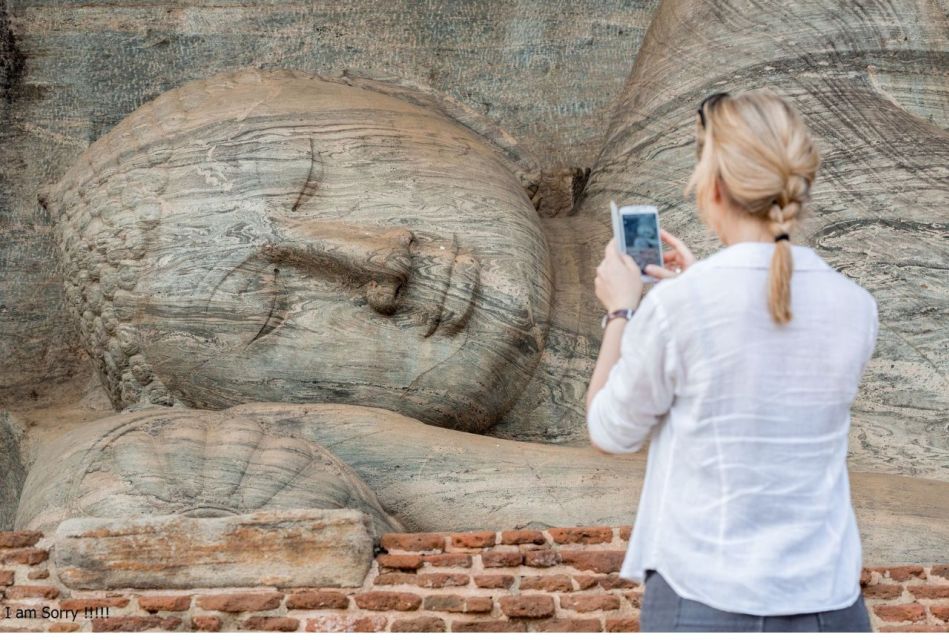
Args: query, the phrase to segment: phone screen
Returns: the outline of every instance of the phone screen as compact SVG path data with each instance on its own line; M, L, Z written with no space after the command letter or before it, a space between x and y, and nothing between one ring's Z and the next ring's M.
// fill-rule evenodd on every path
M622 224L627 255L628 253L643 270L647 264L661 265L660 256L661 246L658 228L658 217L653 213L622 214Z

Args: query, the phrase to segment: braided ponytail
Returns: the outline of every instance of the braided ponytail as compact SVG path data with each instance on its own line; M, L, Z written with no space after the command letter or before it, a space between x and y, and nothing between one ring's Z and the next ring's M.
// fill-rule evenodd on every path
M820 158L809 132L795 109L772 91L763 89L721 99L705 110L706 126L698 130L701 155L685 192L696 191L700 202L706 198L715 179L720 180L732 207L765 223L776 243L768 277L768 310L775 323L783 325L791 321L791 283L793 260L789 235L801 216L820 163Z

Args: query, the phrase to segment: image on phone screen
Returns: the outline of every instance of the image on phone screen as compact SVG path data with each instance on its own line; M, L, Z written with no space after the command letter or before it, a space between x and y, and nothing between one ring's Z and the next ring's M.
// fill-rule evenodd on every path
M661 265L660 255L661 247L659 235L657 215L647 213L645 214L623 214L622 222L626 251L643 270L647 264Z

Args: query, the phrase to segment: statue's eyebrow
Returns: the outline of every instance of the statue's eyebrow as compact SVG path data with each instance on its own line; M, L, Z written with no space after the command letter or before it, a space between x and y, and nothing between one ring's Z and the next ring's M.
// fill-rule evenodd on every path
M315 141L313 137L309 137L309 142L310 164L308 172L297 198L290 210L296 212L299 207L306 203L316 192L323 175L323 166L320 161L320 157L315 147Z

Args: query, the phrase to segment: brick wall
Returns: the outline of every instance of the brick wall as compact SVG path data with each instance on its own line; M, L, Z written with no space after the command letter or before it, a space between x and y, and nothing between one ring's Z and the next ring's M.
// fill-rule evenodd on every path
M0 631L20 630L83 631L192 630L363 631L637 631L642 587L617 576L630 533L629 527L594 527L493 532L387 534L362 587L355 589L277 589L270 587L228 590L85 592L70 591L58 584L48 569L49 541L34 532L0 532ZM875 629L882 631L949 631L949 565L907 566L865 568L862 583ZM77 619L41 619L43 608L78 612ZM12 611L36 611L37 619L4 618L8 607Z

